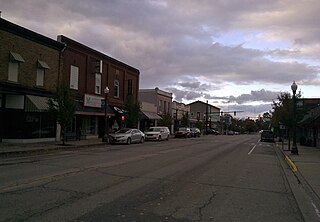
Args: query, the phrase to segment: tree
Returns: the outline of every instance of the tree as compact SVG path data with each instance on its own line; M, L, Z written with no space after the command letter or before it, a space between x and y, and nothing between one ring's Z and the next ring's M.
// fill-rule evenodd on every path
M73 99L70 95L69 89L68 86L63 83L60 83L57 88L57 89L56 93L54 97L49 99L48 102L49 108L49 112L51 112L56 120L61 126L62 132L62 137L63 145L65 145L66 135L66 130L67 126L71 124L75 111L75 103Z
M290 93L286 92L285 93L281 93L277 96L278 101L273 101L272 108L273 109L271 123L277 132L280 128L280 124L285 125L288 130L287 134L288 133L289 135L292 129L293 117L293 110L292 97ZM297 110L296 117L296 121L299 122L299 121L303 116L304 111L302 110ZM301 92L300 92L295 95L297 99L301 98Z
M133 96L129 95L127 98L127 102L125 104L125 108L127 111L128 112L126 118L126 123L127 127L133 128L137 128L139 120L141 108L139 102L134 99Z
M183 115L181 121L181 126L184 127L188 127L190 124L188 113L184 114Z
M170 129L172 124L173 118L172 120L172 116L168 113L165 114L164 115L163 113L162 118L159 122L159 123L161 126L165 126L169 128Z

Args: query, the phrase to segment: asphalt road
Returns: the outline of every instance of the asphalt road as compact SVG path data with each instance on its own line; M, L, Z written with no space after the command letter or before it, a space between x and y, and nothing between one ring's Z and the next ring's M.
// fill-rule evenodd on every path
M153 221L292 221L304 221L287 181L285 174L272 144L259 142L259 135L215 136L210 135L198 138L184 139L173 139L166 141L127 145L114 145L106 147L94 147L73 151L64 151L43 155L4 159L0 159L0 221Z

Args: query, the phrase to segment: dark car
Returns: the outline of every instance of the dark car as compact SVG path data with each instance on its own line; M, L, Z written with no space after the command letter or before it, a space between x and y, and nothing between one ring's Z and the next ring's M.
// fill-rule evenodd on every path
M183 128L179 128L178 131L175 132L175 137L178 138L186 138L191 137L191 132L190 128L184 127Z
M190 129L191 131L191 137L200 137L201 133L200 129L198 128L192 128Z
M203 134L206 135L211 135L209 134L214 135L219 135L220 133L216 130L209 128L208 128L206 132L206 129L203 130Z
M261 142L275 142L274 137L274 133L270 130L263 130L261 133Z

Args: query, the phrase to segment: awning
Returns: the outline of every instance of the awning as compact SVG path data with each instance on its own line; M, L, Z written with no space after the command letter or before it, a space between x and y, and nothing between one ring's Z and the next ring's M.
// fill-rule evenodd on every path
M20 54L16 53L10 51L10 59L15 61L18 62L23 62L24 64L25 61Z
M100 108L88 107L81 105L83 104L79 102L77 103L76 104L76 109L75 114L78 115L96 116L104 116L104 108ZM112 110L109 105L107 108L107 115L110 116L115 116L115 114L113 110Z
M44 97L29 95L26 96L25 111L28 112L43 112L48 111L49 107L48 102L48 97Z
M158 115L156 114L158 113L148 112L142 111L143 115L148 119L158 120L163 119Z
M50 69L50 68L47 64L46 62L39 60L38 61L38 67L44 69Z

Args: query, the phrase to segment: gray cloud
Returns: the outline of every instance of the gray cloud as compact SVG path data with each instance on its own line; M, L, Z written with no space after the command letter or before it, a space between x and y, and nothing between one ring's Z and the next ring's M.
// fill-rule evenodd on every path
M65 1L61 0L50 1L30 0L0 0L2 13L2 17L30 29L55 39L57 35L63 34L95 49L131 65L139 69L141 73L140 88L151 88L158 87L170 90L175 94L177 100L192 100L200 98L220 101L225 98L214 95L216 90L221 90L225 84L244 85L257 84L262 85L269 84L290 85L293 80L308 85L316 86L320 84L319 76L320 30L318 26L320 6L318 0L272 0L268 1L248 0L237 1L231 0L216 1L206 0L201 1L187 0L124 0L114 1L94 0L90 1L72 0ZM235 89L235 95L226 95L227 99L231 100L239 104L243 104L249 101L269 101L278 92L272 92L263 89L240 94ZM286 42L285 46L270 49L262 45L255 49L248 47L249 40L234 44L232 39L237 39L237 32L252 32L254 37L266 40L270 43L279 41ZM228 44L219 42L218 38L233 30L235 34L231 38Z

